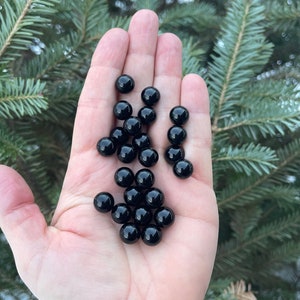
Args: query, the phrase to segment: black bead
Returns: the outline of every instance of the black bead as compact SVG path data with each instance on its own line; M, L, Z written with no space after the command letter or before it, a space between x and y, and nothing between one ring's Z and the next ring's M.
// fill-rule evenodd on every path
M174 174L178 177L182 179L188 178L188 177L192 175L193 171L193 166L191 162L187 160L184 159L182 160L177 161L173 167Z
M138 149L149 148L151 144L151 141L149 136L145 133L142 133L136 136L132 139L132 144L134 148Z
M134 116L127 118L124 122L123 127L126 132L130 135L134 136L140 134L141 132L142 125L141 120L137 117L132 117Z
M110 131L110 137L114 142L115 143L121 145L119 144L123 144L127 142L129 138L128 134L125 131L122 127L116 127Z
M179 126L175 125L168 130L168 131L167 135L169 140L171 144L176 145L180 145L185 139L187 135L185 129Z
M127 204L124 203L120 203L113 206L111 213L113 221L114 221L119 224L123 224L128 222L130 220L131 216L131 210Z
M116 146L114 142L111 138L107 137L104 137L99 140L97 144L97 149L100 154L104 156L108 156L114 154L115 150L116 150Z
M159 158L159 156L156 150L152 148L143 148L139 153L138 157L139 161L142 165L146 167L150 167L156 164Z
M157 209L154 214L154 219L156 223L159 227L167 227L173 224L175 219L175 215L172 209L167 207L161 207Z
M156 88L152 87L147 87L142 91L141 95L142 101L148 106L152 106L156 104L159 100L160 99L160 95L159 91Z
M128 93L133 90L133 89L135 85L133 78L128 75L124 74L120 76L119 76L116 81L115 85L117 90L121 93Z
M161 241L162 235L161 229L158 226L154 225L148 225L148 226L144 228L141 234L143 242L147 245L151 246L155 246L156 245Z
M189 118L189 114L188 110L184 107L182 106L175 106L170 112L170 118L172 122L176 125L180 126L186 123Z
M124 199L127 204L131 206L137 206L141 204L143 200L143 194L142 189L136 186L131 186L127 188L126 189L124 192Z
M172 145L168 147L165 152L165 157L166 161L170 164L174 164L176 161L184 159L185 153L183 148L179 146Z
M146 189L144 188L149 188L154 184L155 178L153 173L148 169L141 169L135 174L135 178L136 184L140 187Z
M120 120L124 120L130 117L132 113L132 106L127 101L123 100L121 100L114 105L113 112L116 118Z
M123 225L122 226L120 229L119 234L122 241L127 244L132 244L138 241L140 237L140 231L137 226L133 223L127 223Z
M126 167L120 167L115 173L114 177L116 184L122 187L128 187L133 183L134 179L134 174L131 169L130 169Z
M111 210L114 205L114 199L112 195L110 193L106 192L101 192L96 195L94 199L94 205L97 211L104 213L111 211Z
M150 208L145 207L141 206L143 207L139 207L134 210L133 215L134 222L138 225L147 225L151 222L152 218L152 213Z
M143 124L148 125L152 123L156 118L156 114L155 110L151 107L147 106L145 106L141 108L138 113L138 116Z
M124 163L130 163L136 158L137 152L132 145L128 144L124 144L118 148L117 155L119 160Z
M147 205L148 206L152 208L158 208L162 206L164 202L164 195L162 191L160 189L156 188L152 188L145 192L145 202Z

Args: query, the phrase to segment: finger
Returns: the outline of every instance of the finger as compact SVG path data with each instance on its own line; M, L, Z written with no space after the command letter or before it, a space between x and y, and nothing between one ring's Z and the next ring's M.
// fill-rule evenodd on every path
M155 54L156 50L158 27L158 17L153 11L147 10L139 10L132 18L128 31L130 40L126 63L123 72L131 76L135 81L135 87L132 93L126 96L126 100L133 104L134 114L136 114L138 109L142 106L141 98L140 95L142 90L147 86L152 85L153 81Z
M112 29L105 34L100 41L94 53L91 64L79 101L74 128L72 148L73 153L80 152L91 149L94 149L96 144L100 137L107 136L112 128L114 120L112 110L117 94L114 86L116 78L121 74L124 66L129 41L127 32L121 29Z
M31 258L36 256L41 250L41 249L46 247L46 234L47 225L45 220L37 205L34 202L32 192L24 180L17 172L10 168L5 166L0 166L0 193L1 197L0 208L0 226L8 241L14 254L18 268L21 273L31 260Z

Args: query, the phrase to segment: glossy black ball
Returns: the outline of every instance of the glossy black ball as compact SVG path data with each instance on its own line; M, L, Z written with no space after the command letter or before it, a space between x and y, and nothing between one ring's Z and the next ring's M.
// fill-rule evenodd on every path
M189 118L189 113L187 109L185 107L181 106L175 106L170 112L170 118L173 123L174 124L180 126L186 123Z
M132 77L126 74L122 74L124 75L119 76L116 81L115 84L116 89L121 93L128 93L132 91L135 85L135 83Z
M140 169L135 175L135 179L137 186L144 189L152 187L155 181L155 178L153 172L148 169Z
M137 155L137 151L136 150L132 145L128 144L124 144L118 148L117 155L119 160L124 163L130 163L135 159Z
M165 157L166 161L170 164L174 164L176 161L184 159L185 153L183 148L179 146L172 145L168 147L165 152Z
M98 152L103 156L109 156L115 153L116 149L116 146L112 138L108 137L104 137L99 140L96 147L97 147Z
M128 205L133 206L138 206L142 203L143 199L143 193L141 188L136 186L129 186L124 192L124 200Z
M110 137L114 142L116 144L123 144L127 142L129 138L129 136L122 127L116 127L112 129L110 133Z
M123 100L121 100L115 104L113 108L113 112L116 118L120 120L124 120L130 117L132 113L132 106L127 101Z
M187 134L184 128L180 127L181 126L173 125L168 131L167 135L169 140L171 144L175 145L179 145L183 143L183 142L186 138Z
M111 211L111 210L114 205L114 198L110 193L106 192L100 192L102 193L98 193L94 198L94 207L95 207L97 211L104 213Z
M152 208L158 208L162 206L164 202L164 195L162 191L160 189L156 188L152 188L145 192L145 202L147 205L148 206Z
M138 159L141 164L146 167L150 167L156 164L159 158L159 156L156 150L152 148L144 148L139 152Z
M132 244L138 241L140 237L140 231L138 227L133 223L127 223L123 225L122 226L120 229L119 234L122 241L127 244Z
M167 207L161 207L157 209L154 214L154 219L157 225L164 228L169 226L173 224L175 219L175 215L172 209Z
M159 91L155 88L150 86L151 87L147 87L142 91L141 96L143 102L148 106L152 106L156 104L160 99L160 95Z
M173 167L174 174L179 178L183 179L187 178L192 175L193 171L193 166L191 162L187 160L183 159L176 162Z
M123 224L128 222L130 220L131 216L131 210L129 206L127 204L123 203L119 203L119 204L114 205L111 211L112 220L119 224Z
M161 240L162 236L162 234L161 230L158 226L154 225L147 225L142 231L141 236L143 241L146 245L153 246L157 245Z
M132 170L126 167L121 167L116 171L114 175L114 179L117 185L123 187L128 187L133 183L134 179L134 174Z
M151 211L152 210L146 207L142 206L137 208L136 208L133 213L133 217L134 221L137 225L143 225L141 226L147 225L152 221L152 217L153 215Z
M148 125L152 123L156 118L156 114L155 110L151 107L147 106L145 106L141 108L138 113L138 116L143 124Z
M142 133L136 136L132 139L132 143L133 147L139 150L145 148L149 148L151 145L151 140L149 136L145 133Z
M123 127L124 129L129 135L133 136L137 135L141 133L142 124L140 119L137 117L132 117L134 116L127 118L124 122Z

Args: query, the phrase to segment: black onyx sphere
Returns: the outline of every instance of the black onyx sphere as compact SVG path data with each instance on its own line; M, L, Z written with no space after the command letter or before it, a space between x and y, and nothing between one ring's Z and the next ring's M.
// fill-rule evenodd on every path
M156 104L159 100L160 99L160 95L159 91L156 88L152 87L147 87L142 91L141 95L142 101L148 106L152 106Z
M175 219L175 215L172 209L167 207L161 207L157 209L154 214L154 219L156 223L159 227L167 227L173 224Z
M135 175L135 180L138 187L143 188L143 189L152 187L153 183L154 185L155 178L153 173L148 169L140 169Z
M130 169L126 167L120 167L115 173L114 177L116 184L122 187L128 187L133 183L134 179L134 174L131 169Z
M162 191L160 189L156 188L150 188L145 194L145 202L147 205L148 206L152 208L158 208L162 206L164 202L164 195Z
M148 125L152 123L156 118L156 114L155 110L151 107L147 106L145 106L141 108L138 113L138 116L143 124Z
M133 136L138 135L141 131L142 125L141 120L137 117L132 117L134 116L127 118L124 122L123 127L126 132L130 135Z
M114 205L114 199L112 195L110 193L106 192L101 192L96 195L94 199L94 205L97 211L104 213L111 211L111 210Z
M127 244L132 244L138 241L140 237L140 231L138 227L133 223L127 223L123 225L122 226L120 229L119 234L122 241Z
M124 163L130 163L136 158L137 152L132 145L128 144L124 144L118 148L117 155L119 160Z
M146 167L150 167L156 164L159 158L159 156L156 150L152 148L143 148L139 153L138 157L139 161L142 165Z
M119 144L123 144L127 142L129 138L128 134L125 131L122 127L116 127L112 129L110 133L110 137L114 142L115 143L121 145Z
M183 159L176 162L173 167L174 174L178 177L182 179L188 178L188 177L192 175L193 171L193 166L191 162L187 160Z
M113 140L114 139L112 139L108 137L104 137L99 140L97 144L97 149L100 154L104 156L108 156L114 154L115 150L116 150L116 146Z
M132 77L128 76L130 75L122 74L124 75L119 76L116 81L115 84L116 89L121 93L128 93L134 89L135 83Z
M141 206L143 207L139 207L134 210L133 215L134 222L138 225L143 225L141 226L147 225L151 222L152 218L152 214L151 209Z
M184 159L185 153L183 148L179 146L173 145L172 145L168 147L165 152L165 157L166 161L170 164L174 164L176 161Z
M123 224L126 223L130 220L131 216L131 211L128 205L124 203L121 203L114 205L111 211L112 220L119 224Z
M142 203L143 199L143 194L142 189L136 186L129 186L124 192L124 199L127 204L131 206L138 206Z
M132 144L134 148L138 149L149 148L151 144L151 141L149 136L145 133L142 133L136 136L132 139Z
M170 112L170 118L173 123L174 124L180 126L186 123L189 118L189 113L187 109L185 107L181 106L175 106Z
M116 118L120 120L124 120L130 117L132 113L132 106L127 101L123 100L121 100L115 104L113 108L113 112Z
M142 231L141 236L143 241L146 245L153 246L157 245L161 240L162 236L162 234L161 230L158 226L154 225L147 225Z
M176 145L180 145L185 139L187 135L187 134L184 128L180 127L181 126L173 125L168 131L167 135L169 140L171 144Z

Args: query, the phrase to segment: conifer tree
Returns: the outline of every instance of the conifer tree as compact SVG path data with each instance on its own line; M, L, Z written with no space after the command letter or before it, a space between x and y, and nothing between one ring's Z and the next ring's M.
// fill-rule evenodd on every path
M251 283L253 293L260 299L293 298L297 289L295 280L296 264L300 254L300 220L299 199L300 139L299 66L300 6L297 1L259 0L170 1L159 0L121 1L89 0L0 0L0 163L12 166L24 176L33 190L36 200L49 220L57 201L67 164L71 143L73 122L78 98L87 72L92 53L98 41L107 30L113 27L127 28L129 18L137 9L148 8L155 10L159 14L161 32L172 31L183 40L183 73L195 72L203 76L207 82L210 94L213 141L212 153L214 173L214 184L220 212L220 234L218 251L212 280L206 299L242 299L243 295L254 297L245 287ZM33 299L17 275L9 248L4 237L0 233L0 299L10 296L16 299Z

